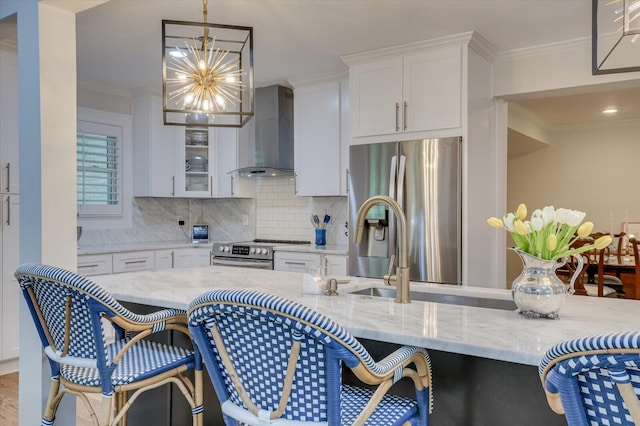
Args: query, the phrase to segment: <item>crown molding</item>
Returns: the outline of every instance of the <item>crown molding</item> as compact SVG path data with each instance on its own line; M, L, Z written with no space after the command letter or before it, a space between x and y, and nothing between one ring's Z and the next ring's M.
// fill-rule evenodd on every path
M364 63L383 58L393 58L402 56L415 51L439 47L446 47L453 46L468 45L473 37L476 33L472 31L464 33L448 36L417 42L396 46L384 48L366 52L358 53L342 56L340 58L343 62L349 66ZM477 46L482 46L479 40Z
M326 73L319 74L307 77L292 79L287 80L294 89L297 88L312 85L339 81L348 78L349 74L347 69Z
M556 125L550 127L550 131L564 131L597 129L610 128L618 129L624 127L636 127L640 126L640 119L635 118L631 119L627 119L613 120L579 123L574 124Z
M509 101L508 108L513 110L534 124L543 128L547 131L552 130L553 127L545 121L527 109L519 105Z
M579 51L585 51L585 49L590 52L591 46L591 37L586 37L558 42L542 45L502 52L496 55L496 62L507 62L530 57L537 57L571 53Z

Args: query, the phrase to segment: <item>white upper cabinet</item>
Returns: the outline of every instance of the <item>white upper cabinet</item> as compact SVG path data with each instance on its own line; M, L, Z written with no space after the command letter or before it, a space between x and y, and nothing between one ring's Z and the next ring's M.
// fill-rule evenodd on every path
M345 137L345 123L348 112L344 102L347 98L346 93L347 79L335 80L296 85L294 100L294 165L296 177L296 194L302 196L329 196L346 195L347 188L346 171L348 164L348 137Z
M461 46L436 49L405 56L403 62L403 99L402 124L401 131L417 131L439 129L457 128L461 126L462 74L462 59Z
M362 137L455 128L461 127L462 77L462 46L448 46L398 54L391 57L375 58L362 62L353 63L350 67L351 137Z
M164 126L162 116L162 98L158 96L142 95L133 98L133 136L134 158L134 196L172 197L176 195L176 143L179 127L173 126Z
M230 175L227 173L236 169L238 162L238 132L237 128L206 127L194 125L178 126L164 126L162 115L162 98L156 95L142 94L133 98L134 181L134 196L203 198L220 197L251 197L255 194L254 182Z
M399 131L401 119L400 114L402 102L402 58L394 58L355 66L350 69L350 82L352 113L351 117L352 137L394 133Z
M18 76L17 53L15 50L0 48L0 92L2 99L0 103L0 193L11 193L15 194L19 193L18 154Z
M236 128L225 128L221 127L216 129L216 196L229 198L234 197L251 197L255 196L255 180L248 178L240 177L233 173L230 173L238 168L239 160L239 130Z

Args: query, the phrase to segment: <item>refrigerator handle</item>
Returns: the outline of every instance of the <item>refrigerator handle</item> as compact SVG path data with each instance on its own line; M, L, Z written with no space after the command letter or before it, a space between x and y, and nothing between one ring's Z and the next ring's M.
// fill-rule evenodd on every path
M404 186L405 176L406 160L406 156L402 155L400 157L398 169L398 176L397 193L396 200L401 207L404 208L403 202Z
M394 156L391 159L390 169L389 182L389 194L388 192L389 197L395 199L396 193L395 195L396 189L396 176L397 172L396 170L397 158L398 157Z

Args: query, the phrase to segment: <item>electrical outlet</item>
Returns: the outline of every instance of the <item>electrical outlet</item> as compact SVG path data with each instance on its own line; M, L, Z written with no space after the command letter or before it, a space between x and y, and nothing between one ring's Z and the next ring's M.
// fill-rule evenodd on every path
M178 215L177 218L178 224L179 226L183 226L185 223L185 222L182 216Z
M249 219L248 215L244 214L243 216L242 214L242 222L244 226L247 226L249 223Z

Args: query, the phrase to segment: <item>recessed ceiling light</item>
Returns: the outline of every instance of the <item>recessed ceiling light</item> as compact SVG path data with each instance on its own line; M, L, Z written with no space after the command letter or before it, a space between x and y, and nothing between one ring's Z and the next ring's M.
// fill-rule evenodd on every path
M612 108L607 108L602 111L603 114L613 114L618 112L618 109L616 108L610 107Z

